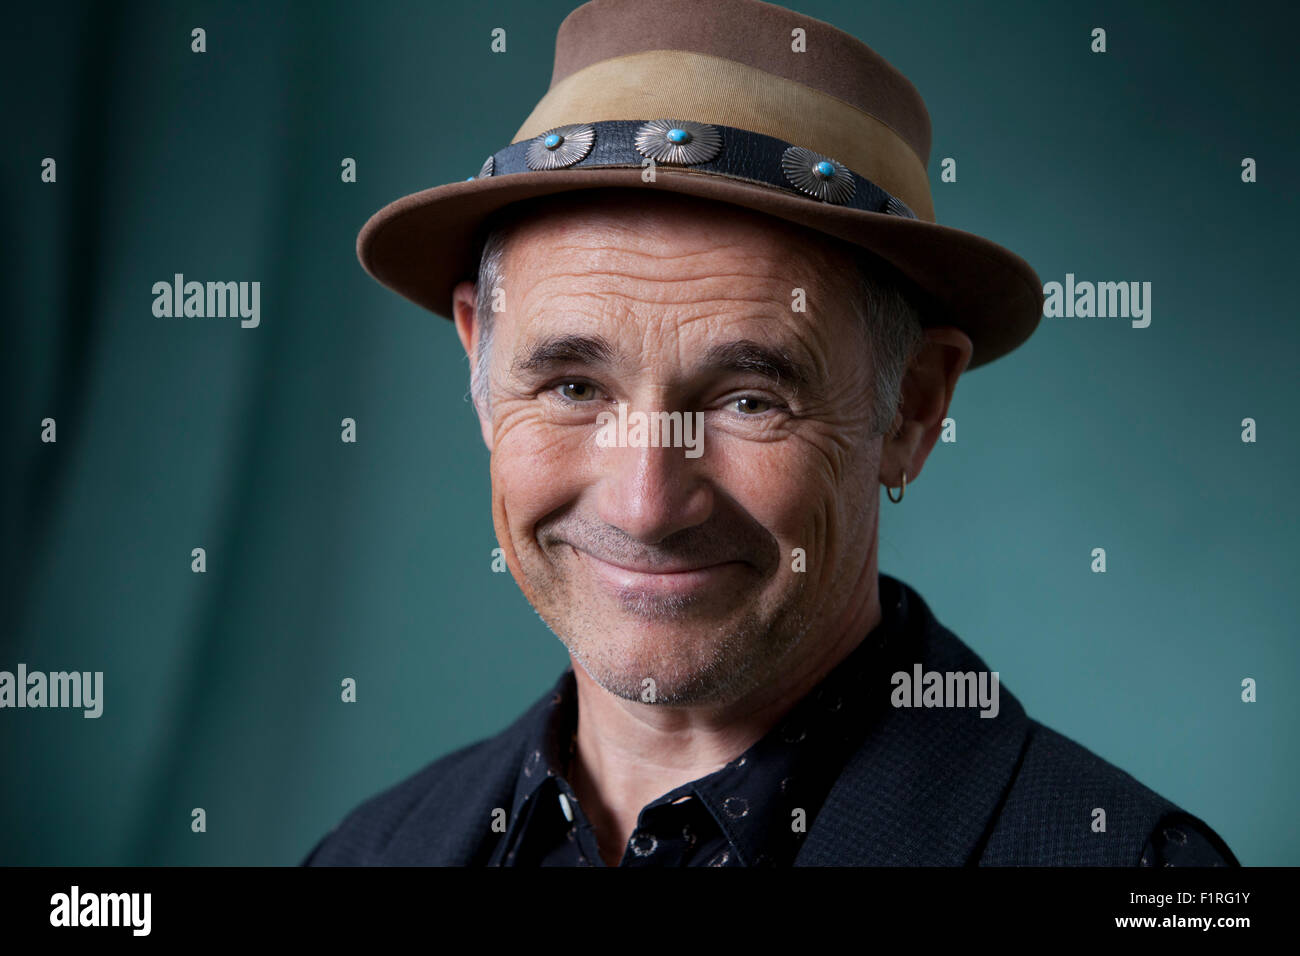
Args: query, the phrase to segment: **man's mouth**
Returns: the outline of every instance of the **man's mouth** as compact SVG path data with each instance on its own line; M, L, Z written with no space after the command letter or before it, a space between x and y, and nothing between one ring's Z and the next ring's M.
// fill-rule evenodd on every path
M704 591L728 582L735 582L746 563L738 560L704 562L692 561L649 562L599 557L583 549L570 545L579 558L605 586L617 593L636 591L685 596Z

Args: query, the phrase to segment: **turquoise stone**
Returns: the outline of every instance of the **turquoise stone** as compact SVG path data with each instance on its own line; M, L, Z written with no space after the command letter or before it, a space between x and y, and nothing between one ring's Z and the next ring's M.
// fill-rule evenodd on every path
M826 179L833 178L835 171L834 165L827 161L820 161L814 167L813 171L819 178Z
M563 141L563 137L558 134L551 134L543 141L547 149L556 149Z
M667 132L666 137L670 143L681 144L691 141L691 134L685 130L678 128L673 128Z

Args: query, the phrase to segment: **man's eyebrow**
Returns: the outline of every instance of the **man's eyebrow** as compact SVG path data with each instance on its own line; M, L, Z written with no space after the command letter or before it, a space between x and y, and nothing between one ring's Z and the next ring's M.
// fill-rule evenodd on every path
M766 377L777 383L792 386L798 389L811 388L815 382L815 375L808 366L794 358L788 351L763 345L751 340L739 340L732 342L713 346L706 351L704 358L705 365L714 369L755 374Z
M512 364L512 372L516 374L543 371L556 365L566 363L609 364L614 360L614 349L602 336L560 335L541 339L535 343L523 354L516 358Z
M704 370L755 374L796 389L813 389L817 379L810 367L793 357L787 350L768 346L752 340L743 339L711 346L705 351L701 365ZM572 334L543 337L512 362L512 374L542 373L561 364L613 364L617 352L604 337Z

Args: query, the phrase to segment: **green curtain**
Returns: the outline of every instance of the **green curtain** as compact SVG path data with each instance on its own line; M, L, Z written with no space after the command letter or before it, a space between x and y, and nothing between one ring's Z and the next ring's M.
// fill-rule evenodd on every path
M493 573L487 459L467 397L467 364L450 326L371 281L354 258L356 232L388 200L476 173L484 156L506 144L548 85L555 29L572 4L547 0L491 3L43 3L11 11L3 43L3 219L0 450L0 670L103 672L102 716L54 709L0 709L0 864L293 864L355 804L452 749L500 730L552 683L568 659L506 574ZM917 83L934 120L931 175L940 222L986 235L1025 256L1044 280L1151 281L1152 323L1142 330L1118 319L1048 318L1024 348L961 381L952 406L958 441L939 444L903 505L882 513L880 567L917 588L942 620L989 662L1029 711L1208 821L1248 865L1300 863L1290 796L1297 788L1296 500L1294 254L1297 215L1292 13L1286 5L958 3L809 0L794 6L860 36ZM155 316L153 287L179 273L191 280L259 282L261 320ZM1090 572L1092 548L1107 549L1108 573ZM1241 182L1242 158L1258 161L1258 183ZM1092 28L1107 30L1108 52L1090 52ZM1241 702L1242 679L1258 681L1258 701ZM1258 441L1241 442L1245 417L1257 420ZM939 181L946 157L956 159L957 182ZM506 53L489 49L495 27L506 29ZM340 440L345 418L356 421L356 442ZM342 701L344 679L356 680L357 701ZM206 52L192 51L194 28L205 30Z

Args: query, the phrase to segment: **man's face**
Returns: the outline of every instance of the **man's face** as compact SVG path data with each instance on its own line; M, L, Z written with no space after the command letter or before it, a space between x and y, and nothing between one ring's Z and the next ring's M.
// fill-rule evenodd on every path
M623 698L642 699L649 678L660 703L726 702L774 678L806 633L823 633L859 609L874 546L881 441L873 433L871 359L851 301L850 263L803 233L731 207L656 197L577 203L526 220L509 241L504 264L505 309L495 314L491 358L491 407L483 426L491 448L494 525L512 572L532 605L598 685ZM702 447L654 447L651 439L613 448L601 439L600 412L617 413L624 402L631 423L638 412L702 413ZM804 290L807 311L794 311L797 288Z

